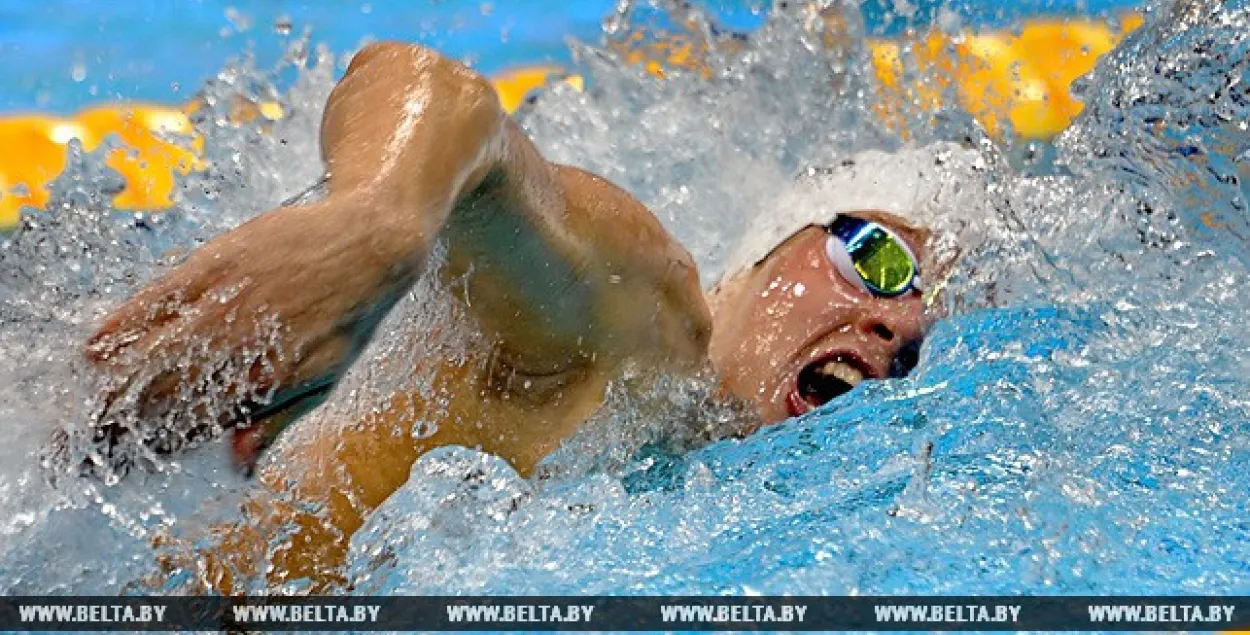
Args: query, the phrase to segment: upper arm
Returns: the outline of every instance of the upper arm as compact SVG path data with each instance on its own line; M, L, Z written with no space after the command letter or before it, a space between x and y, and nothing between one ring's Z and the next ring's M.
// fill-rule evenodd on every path
M508 147L504 162L456 205L443 231L450 249L444 276L509 362L527 374L546 375L566 371L578 365L637 357L660 361L698 362L705 352L710 321L693 260L639 201L607 180L575 168L554 165L544 160L515 124L507 122Z
M711 316L704 298L697 267L690 253L667 232L657 218L630 194L604 178L572 167L558 166L570 210L569 221L576 233L587 236L590 250L593 254L596 283L596 340L602 350L678 363L699 363L704 360L711 331Z

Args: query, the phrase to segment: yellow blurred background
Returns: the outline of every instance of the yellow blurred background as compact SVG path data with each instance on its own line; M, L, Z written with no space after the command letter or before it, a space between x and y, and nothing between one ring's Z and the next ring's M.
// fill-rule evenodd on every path
M1083 107L1068 91L1072 81L1091 70L1097 59L1143 22L1135 13L1115 21L1075 19L1032 19L1016 30L949 34L933 31L899 39L869 41L869 50L880 88L878 113L887 124L901 127L906 104L935 109L945 95L956 94L960 106L976 117L992 135L1045 140L1062 131ZM0 191L0 231L16 227L22 206L41 208L49 201L46 186L65 166L67 144L76 137L87 151L95 150L108 135L115 134L125 147L110 151L106 163L124 177L127 186L113 201L118 209L154 212L169 207L177 173L185 174L203 165L188 115L198 106L194 103L181 107L150 104L129 104L92 107L67 118L35 114L0 117ZM680 36L657 40L639 35L618 41L613 47L630 63L642 65L659 77L672 68L700 71L708 45ZM492 78L504 106L512 113L528 96L552 81L566 81L580 89L582 80L555 66L536 66L501 72ZM278 103L241 104L233 110L238 119L279 119L284 115ZM901 60L906 46L919 66L928 67L923 80L906 82ZM837 21L829 20L826 37L837 38Z

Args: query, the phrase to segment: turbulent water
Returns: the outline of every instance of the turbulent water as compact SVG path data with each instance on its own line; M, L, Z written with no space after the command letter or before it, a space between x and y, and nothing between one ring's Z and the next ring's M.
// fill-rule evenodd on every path
M356 593L1156 593L1250 593L1250 505L1244 485L1250 475L1250 333L1244 328L1250 229L1245 181L1250 172L1250 2L1196 1L1154 5L1145 24L1081 82L1087 110L1040 163L1018 148L1000 148L959 112L904 111L905 131L880 123L858 12L847 6L832 49L813 29L812 6L779 10L745 48L713 46L708 71L656 79L619 63L608 47L576 44L590 90L556 87L521 116L547 157L600 172L644 200L701 261L705 284L714 283L744 228L808 166L833 164L859 150L941 139L962 143L980 153L916 219L944 233L944 254L955 262L932 310L945 316L928 335L917 371L904 379L868 383L818 411L751 436L678 452L659 440L610 461L577 444L548 459L548 479L524 480L502 461L469 449L445 447L418 460L411 478L352 539L350 578ZM80 425L92 405L92 379L78 360L79 344L105 311L193 245L279 203L314 181L318 112L343 60L296 41L283 68L262 72L244 63L226 70L204 89L209 106L196 121L214 168L187 180L175 212L139 219L108 210L108 195L120 182L102 166L102 155L74 151L46 212L32 213L0 253L0 432L10 441L0 447L0 589L7 593L114 593L147 589L154 533L192 534L210 522L233 517L246 483L228 468L221 444L210 444L152 474L137 470L117 484L48 478L37 457L49 431ZM426 381L403 361L426 342L425 330L449 311L432 284L423 281L387 319L380 340L308 426L381 405L394 388ZM227 115L236 96L282 100L291 116L273 124L233 124ZM625 3L605 31L607 43L661 12ZM671 21L707 34L698 12ZM904 56L912 80L930 79ZM640 430L664 428L633 413ZM687 393L677 385L666 396L680 402Z

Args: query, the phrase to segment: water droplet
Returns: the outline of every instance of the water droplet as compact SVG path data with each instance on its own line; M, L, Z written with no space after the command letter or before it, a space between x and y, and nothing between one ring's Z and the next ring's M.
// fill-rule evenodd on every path
M235 30L241 33L250 29L252 25L252 18L248 15L243 13L233 6L229 6L225 12L225 16Z

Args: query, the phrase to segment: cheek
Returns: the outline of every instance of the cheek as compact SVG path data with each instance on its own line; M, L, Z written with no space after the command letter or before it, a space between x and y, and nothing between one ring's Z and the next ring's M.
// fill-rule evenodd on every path
M812 313L811 307L824 301L817 285L808 280L789 280L780 278L770 281L753 299L747 321L750 325L750 339L764 349L771 349L793 336L794 327L806 321L806 317Z
M795 281L788 296L791 302L787 323L807 329L817 329L838 322L844 321L849 314L873 299L852 287L837 274L822 270L808 273Z
M856 300L837 290L831 289L828 283L817 276L805 276L799 280L779 280L768 283L746 304L733 347L742 365L755 376L762 377L788 361L794 352L805 344L815 334L845 321Z
M760 370L772 366L774 362L770 358L784 341L788 323L798 312L794 309L810 293L804 288L798 288L792 283L774 280L739 298L732 308L733 315L722 313L713 333L713 342L710 352L717 367L724 373L758 376Z

